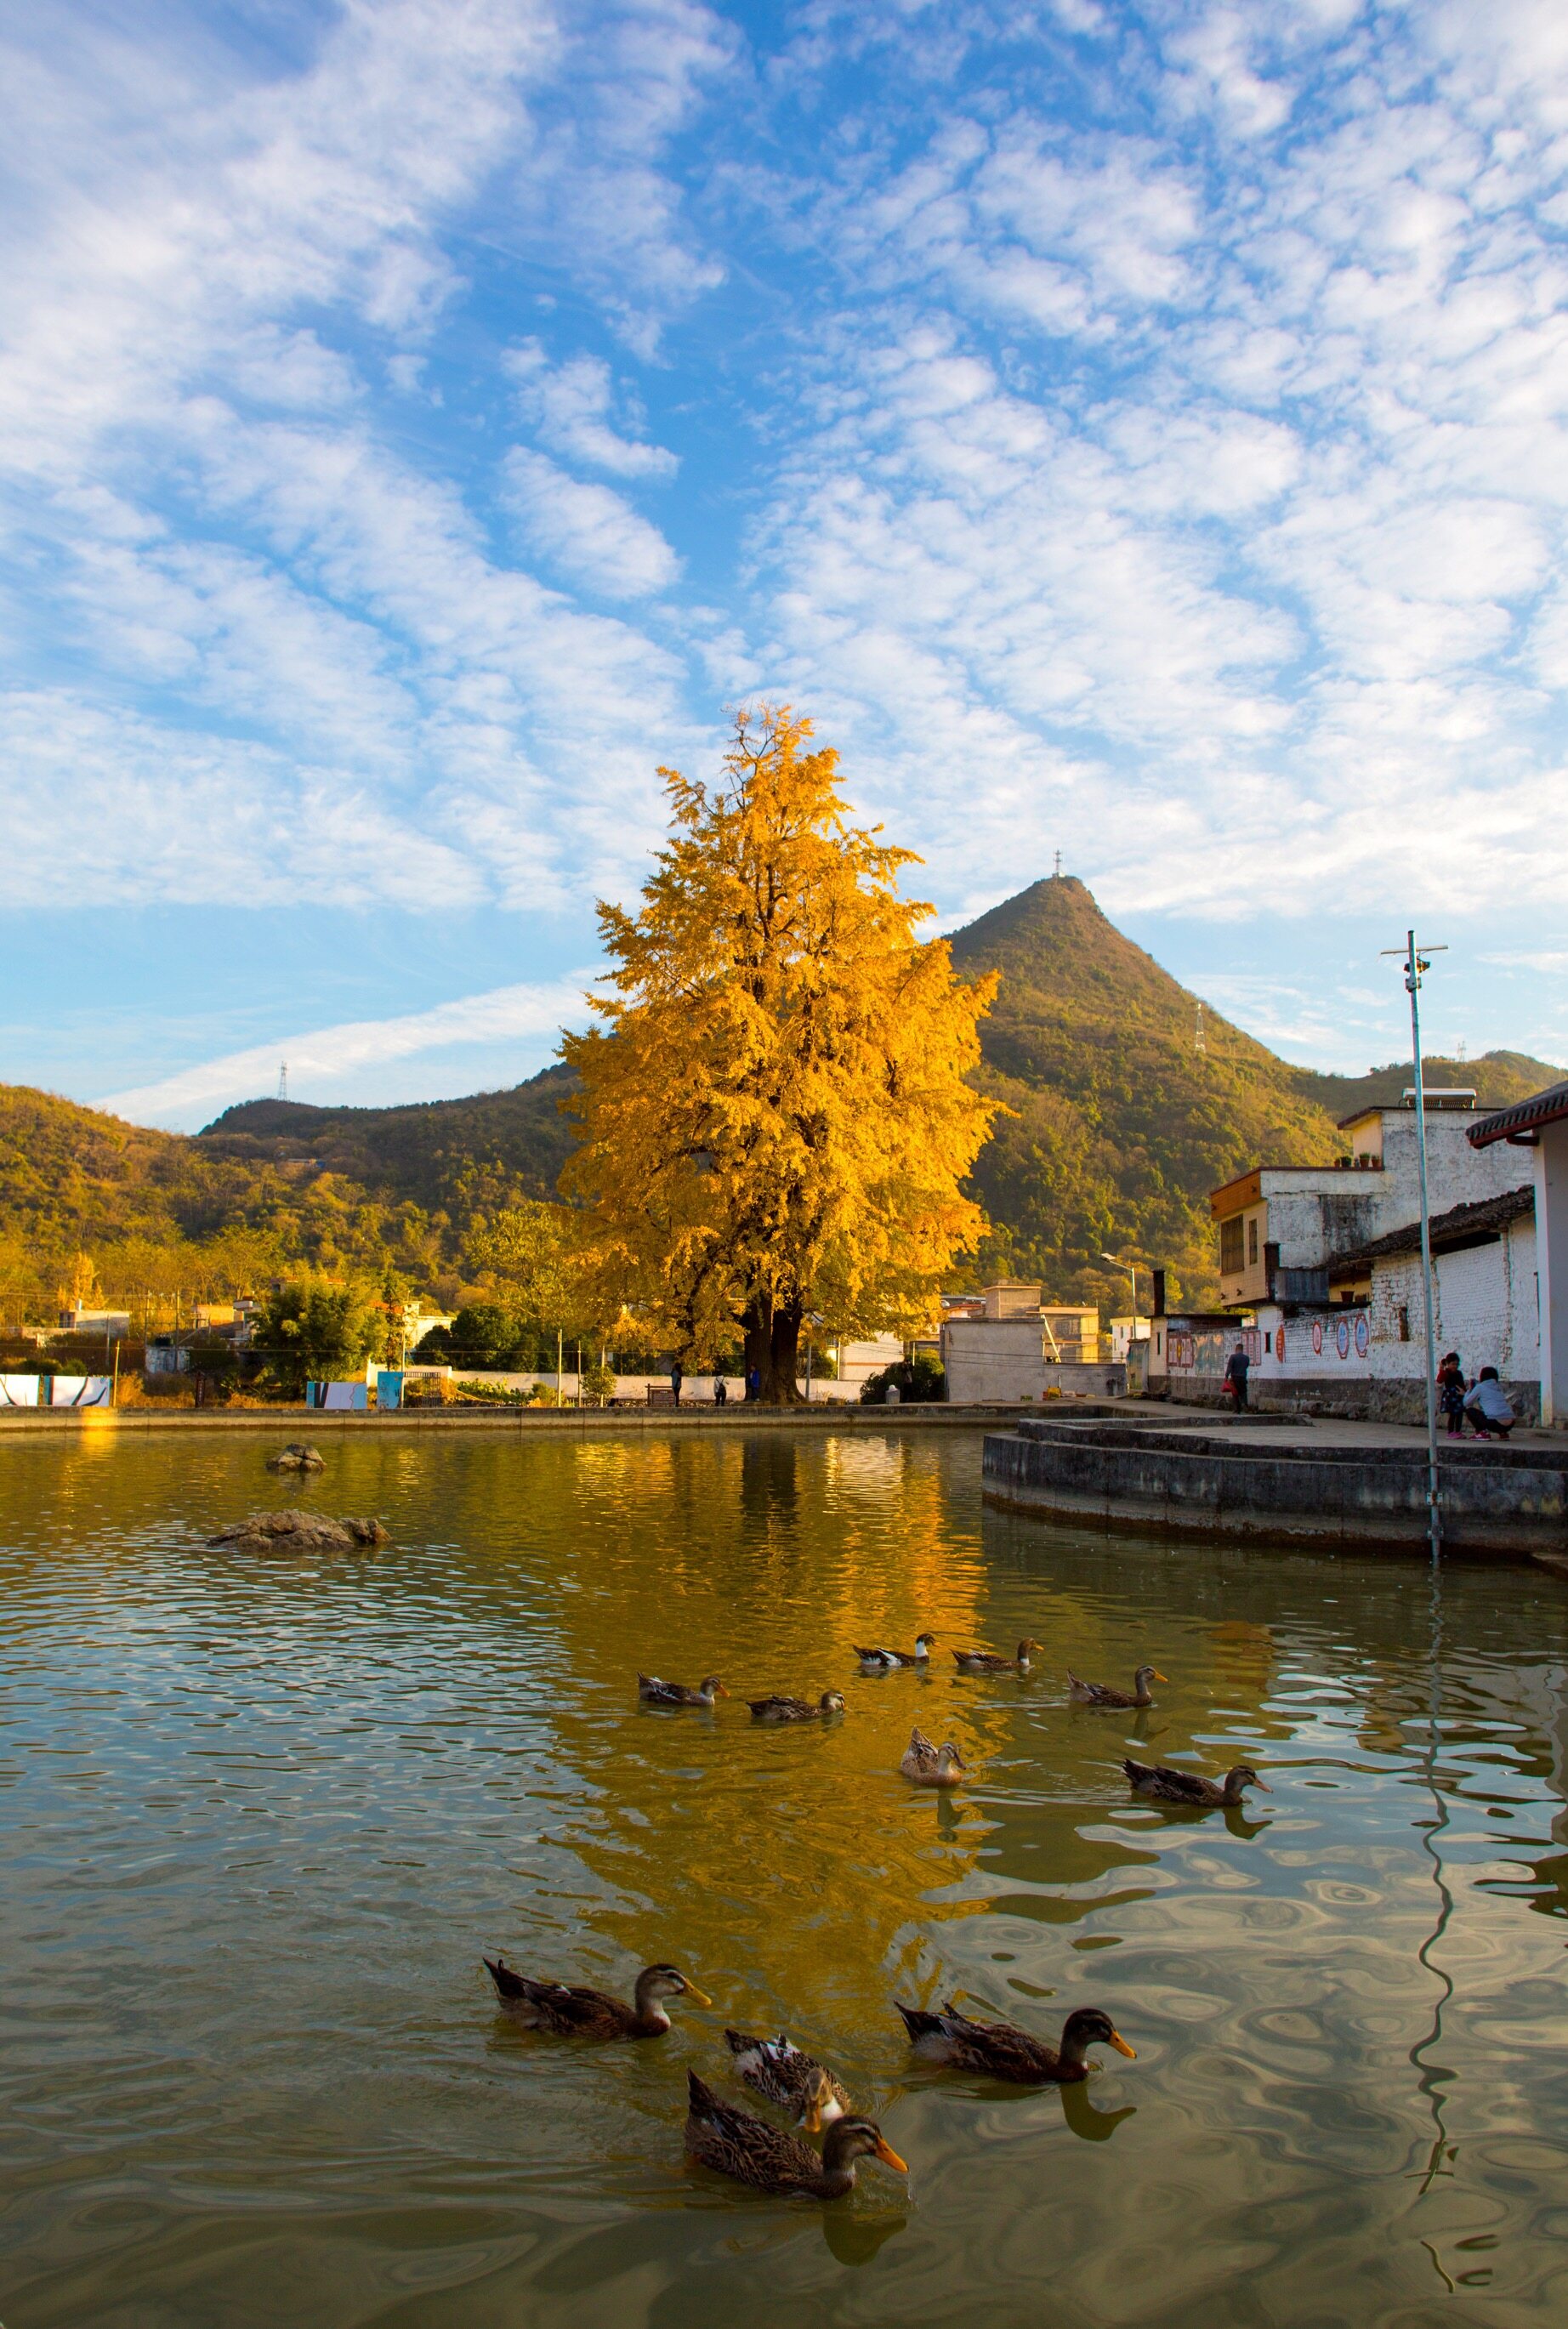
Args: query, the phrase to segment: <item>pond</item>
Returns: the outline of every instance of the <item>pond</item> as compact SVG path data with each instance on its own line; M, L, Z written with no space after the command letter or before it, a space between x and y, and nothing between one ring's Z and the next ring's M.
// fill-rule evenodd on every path
M0 2318L8 2329L707 2329L814 2324L1512 2324L1568 2306L1568 2085L1562 2073L1568 1870L1568 1601L1543 1575L1453 1569L1434 1596L1422 1565L1106 1540L982 1507L978 1433L334 1436L326 1473L304 1490L271 1477L250 1433L0 1438L0 1909L6 2027L0 2104ZM774 2201L682 2161L687 2066L736 2097L724 2025L790 2034L830 2062L910 2167L867 2164L848 2202ZM916 2062L893 2004L949 1999L1053 2037L1072 2006L1104 2006L1138 2055L1100 2054L1084 2088L1016 2090ZM665 2040L600 2048L522 2032L497 2013L482 1953L625 1994L641 1963L673 1959L714 2002L676 2001ZM298 1502L386 1518L391 1545L349 1560L236 1558L204 1549L211 1530L253 1507ZM1252 1759L1272 1785L1243 1815L1169 1815L1128 1794L1127 1753L1210 1772ZM910 1787L896 1769L912 1722L963 1749L970 1777L951 1800ZM1146 1657L1169 1677L1143 1714L1068 1706L1063 1669L1121 1683ZM848 1705L832 1726L753 1727L745 1695L836 1686ZM691 1682L716 1670L735 1695L707 1713L639 1709L638 1668ZM855 1643L910 1644L928 1626L940 1637L929 1674L858 1675ZM1047 1645L1026 1679L960 1678L951 1648Z

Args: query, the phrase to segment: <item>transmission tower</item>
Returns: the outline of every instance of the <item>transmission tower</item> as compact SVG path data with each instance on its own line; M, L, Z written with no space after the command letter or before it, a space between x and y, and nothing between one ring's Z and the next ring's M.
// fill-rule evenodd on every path
M279 1101L287 1101L288 1097L288 1073L287 1061L280 1062L277 1097Z
M1054 853L1053 877L1057 880L1062 879L1062 852L1058 848Z
M1204 1006L1199 1000L1196 1004L1194 1044L1195 1052L1201 1056L1206 1056L1206 1043L1204 1031Z

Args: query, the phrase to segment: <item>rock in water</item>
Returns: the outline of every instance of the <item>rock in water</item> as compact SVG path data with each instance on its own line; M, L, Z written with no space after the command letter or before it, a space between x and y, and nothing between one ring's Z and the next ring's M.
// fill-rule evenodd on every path
M325 1459L314 1447L303 1442L288 1443L283 1449L268 1459L268 1468L277 1471L317 1471L325 1468Z
M345 1517L340 1519L299 1509L257 1513L222 1530L207 1542L213 1547L245 1552L282 1552L348 1551L382 1545L388 1542L387 1531L375 1517Z

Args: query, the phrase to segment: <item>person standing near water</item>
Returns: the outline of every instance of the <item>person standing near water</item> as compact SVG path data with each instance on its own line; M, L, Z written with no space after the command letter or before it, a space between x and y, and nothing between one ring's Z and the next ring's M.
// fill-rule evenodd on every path
M1437 1381L1440 1406L1445 1419L1447 1436L1462 1438L1466 1386L1459 1353L1451 1352L1445 1355L1439 1371Z
M727 1405L727 1381L723 1373L717 1373L714 1378L713 1388L713 1405L718 1406Z
M746 1372L745 1381L745 1397L748 1401L760 1400L761 1380L760 1369L754 1364Z
M670 1378L674 1406L679 1408L684 1377L684 1371L678 1357L672 1361L670 1368Z
M1224 1381L1233 1394L1235 1412L1247 1411L1249 1360L1243 1344L1238 1342L1225 1366Z

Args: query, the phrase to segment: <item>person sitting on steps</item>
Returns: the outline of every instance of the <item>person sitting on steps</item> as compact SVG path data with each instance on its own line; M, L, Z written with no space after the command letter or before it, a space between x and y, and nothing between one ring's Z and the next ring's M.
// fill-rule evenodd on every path
M1517 1419L1502 1388L1496 1367L1481 1368L1475 1384L1464 1399L1463 1407L1478 1436L1484 1438L1497 1437L1506 1441Z

